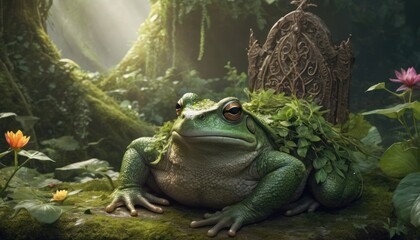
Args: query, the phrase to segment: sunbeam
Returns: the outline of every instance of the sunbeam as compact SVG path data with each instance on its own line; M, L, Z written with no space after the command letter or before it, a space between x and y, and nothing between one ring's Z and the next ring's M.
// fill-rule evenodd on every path
M146 0L125 0L121 1L105 0L95 0L85 1L79 0L73 1L57 0L53 2L48 21L47 28L50 37L61 52L63 58L68 58L76 62L84 69L92 71L103 71L117 64L122 58L136 39L139 26L146 18L150 10L150 3Z

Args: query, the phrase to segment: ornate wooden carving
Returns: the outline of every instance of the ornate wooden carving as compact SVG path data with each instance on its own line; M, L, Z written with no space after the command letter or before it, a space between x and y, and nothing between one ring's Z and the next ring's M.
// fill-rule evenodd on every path
M305 0L291 2L298 6L296 10L289 13L274 24L269 33L265 42L262 47L255 38L251 29L248 53L249 66L248 71L250 91L272 88L279 92L284 92L302 97L312 96L314 100L330 111L326 115L327 120L335 124L344 122L347 118L348 108L349 85L351 78L351 72L353 60L353 56L350 37L338 46L334 46L328 29L319 17L309 12L305 12L304 8L314 5Z

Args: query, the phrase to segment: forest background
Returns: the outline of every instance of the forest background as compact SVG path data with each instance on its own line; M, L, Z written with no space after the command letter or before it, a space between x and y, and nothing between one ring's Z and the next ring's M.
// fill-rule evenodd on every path
M141 136L150 136L164 122L176 117L174 106L179 97L186 92L196 92L201 96L216 99L232 95L244 98L243 89L247 85L247 53L249 29L252 28L257 39L263 44L271 27L278 19L296 8L287 0L232 0L228 1L206 0L150 0L150 12L143 22L136 27L137 38L125 54L110 59L101 55L100 45L108 51L114 51L108 40L91 37L105 31L118 36L118 31L109 22L101 27L90 24L93 12L102 12L98 6L108 1L0 0L0 108L0 112L13 112L18 116L1 119L0 132L21 129L31 136L31 148L41 150L57 161L54 167L93 157L110 161L113 166L118 167L125 148L131 140ZM334 43L338 44L351 34L355 60L350 92L350 108L352 112L361 112L391 103L393 99L379 93L364 93L369 86L393 77L395 69L414 67L420 69L420 18L418 14L420 2L416 0L321 0L313 2L319 7L307 9L322 18L331 31ZM77 43L72 50L80 56L73 59L62 55L49 33L53 31L55 15L50 11L59 3L63 14L69 17L64 29L74 28L72 35ZM393 127L379 117L368 119L377 126L383 135L385 145L399 137L385 134ZM45 171L51 170L52 165L37 166ZM7 146L5 139L0 139L0 146ZM144 7L138 7L139 14L144 14Z

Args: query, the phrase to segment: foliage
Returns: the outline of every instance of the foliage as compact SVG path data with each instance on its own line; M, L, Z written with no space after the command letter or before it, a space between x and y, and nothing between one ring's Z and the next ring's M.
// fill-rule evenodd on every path
M60 207L55 206L48 203L43 202L39 200L24 200L19 203L14 207L15 211L15 215L22 209L26 209L30 214L33 217L40 222L49 224L53 223L58 219L59 219L63 211Z
M24 136L20 130L15 134L9 131L6 135L6 138L10 146L10 149L0 154L0 158L5 156L9 153L14 152L14 164L13 171L9 175L7 180L4 186L2 186L0 193L0 197L8 189L9 185L14 177L15 177L19 170L22 170L23 166L31 160L48 161L54 161L41 152L36 151L32 150L27 151L20 149L24 147L29 139L29 137ZM29 196L30 198L19 202L14 208L17 214L21 209L26 209L34 218L41 222L46 223L53 223L60 217L62 213L62 209L47 203L37 200L31 199L32 196L27 194L22 194L22 192L17 192L22 189L16 188L12 194L16 196ZM24 161L20 165L18 159L18 155L28 158ZM9 116L14 114L4 114L3 112L2 117ZM30 188L31 193L36 193Z
M270 5L277 0L266 0L246 1L242 0L232 1L203 0L201 1L189 0L187 1L172 1L172 9L176 9L178 14L172 13L172 22L173 20L172 30L175 31L176 22L182 23L185 16L197 10L201 10L200 34L200 38L198 58L199 62L203 58L205 50L205 45L206 31L210 28L211 18L208 9L216 6L222 12L218 14L225 14L229 16L233 19L236 19L240 17L255 16L257 24L261 30L263 29L267 21L263 16L264 14L263 3ZM173 42L175 38L174 32L172 36ZM174 42L173 45L177 45Z
M397 217L406 223L411 223L418 228L420 225L419 223L420 219L418 205L420 200L419 195L420 197L420 188L419 184L420 178L420 172L416 172L408 175L401 180L394 193L393 198L393 202L395 209Z
M158 132L152 137L153 141L150 147L145 149L145 152L156 151L158 154L156 160L153 161L152 164L157 164L161 159L168 149L170 144L171 144L171 130L173 125L173 121L167 121L163 126L159 128Z
M242 90L245 86L247 77L245 73L240 73L228 62L225 67L227 74L221 78L204 79L200 77L198 72L193 70L184 72L177 72L176 69L168 69L165 75L152 79L145 76L139 71L128 73L117 78L118 85L107 93L119 101L121 107L137 114L137 116L145 120L159 125L166 121L176 117L174 107L180 96L188 92L192 92L196 93L204 98L217 98L229 96L244 96Z
M399 94L392 92L386 88L385 83L376 84L370 87L367 91L380 90L385 90L393 96L397 97L402 103L391 106L387 108L378 109L363 113L365 115L376 114L381 115L393 120L397 120L403 127L403 132L399 134L406 138L391 145L384 153L380 159L380 166L383 172L389 176L394 177L403 178L394 193L393 198L394 206L398 217L406 223L410 223L416 227L420 227L420 208L418 199L420 199L420 189L418 189L418 183L420 179L420 138L418 126L420 123L420 113L419 115L420 104L417 100L413 100L413 93L415 89L420 88L420 73L418 76L413 67L409 68L407 72L402 68L401 73L396 71L397 79L389 79L393 82L398 82L403 84L396 91L404 91Z
M16 134L10 131L5 134L6 139L10 146L10 148L0 154L0 159L12 152L14 153L14 166L0 169L1 174L0 175L5 177L6 183L1 186L0 195L1 202L6 206L15 204L14 208L15 212L12 217L16 216L17 213L23 209L26 209L32 217L34 217L37 221L50 224L59 219L64 210L62 207L57 206L53 203L49 203L45 197L45 194L39 189L50 185L52 186L59 181L45 177L40 177L36 170L31 170L24 167L30 160L49 161L54 161L42 152L31 150L26 151L22 149L31 138L26 136L19 130ZM13 113L0 113L0 118L3 118L17 115ZM26 160L19 164L18 156L26 157ZM8 192L7 198L3 199L4 193ZM73 192L68 195L73 195L78 192ZM13 183L13 190L9 189ZM61 205L64 199L59 202Z
M405 142L397 142L391 145L383 154L381 158L380 165L381 168L388 176L400 178L404 177L411 173L420 172L420 152L419 148L420 144L419 142L416 143L409 141Z
M0 191L0 196L5 192L8 187L10 182L15 175L19 170L20 169L32 159L38 160L41 161L54 161L41 152L36 151L32 150L27 151L20 149L24 146L25 146L30 137L23 136L22 132L18 131L19 132L15 135L16 139L11 140L11 135L14 135L13 132L9 132L13 134L7 134L6 137L10 145L10 149L5 151L2 153L0 153L0 157L4 157L9 153L13 152L14 154L14 170L8 178L5 184ZM23 162L19 164L18 157L18 155L26 157L27 159ZM17 148L13 142L20 142L24 141L25 138L26 140L25 144L21 145L20 144Z
M300 99L295 96L286 96L283 94L275 94L274 90L269 90L250 93L251 102L243 104L244 109L254 114L271 128L275 143L281 151L298 156L302 159L313 159L312 164L315 169L315 178L317 182L324 182L329 174L334 171L343 178L345 177L344 173L347 172L352 151L357 151L362 145L358 140L349 136L345 136L337 129L324 119L323 115L326 111L322 111L320 106L313 101L309 100Z
M387 222L384 223L384 227L387 231L388 230L390 240L391 239L395 236L399 236L404 235L407 233L407 229L403 223L401 221L397 220L397 222L396 222L394 227L389 218L388 218Z
M112 167L110 167L108 162L93 158L95 159L91 159L70 164L56 169L55 174L57 179L64 180L75 180L75 177L82 178L81 182L86 181L86 178L91 179L96 176L104 177L108 180L111 187L113 190L115 187L111 175L116 175L112 170L111 172Z

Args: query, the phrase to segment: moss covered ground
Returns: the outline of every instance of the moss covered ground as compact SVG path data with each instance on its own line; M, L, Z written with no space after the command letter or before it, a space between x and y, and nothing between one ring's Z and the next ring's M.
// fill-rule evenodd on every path
M63 214L59 220L52 224L43 224L33 220L25 210L18 213L14 218L10 218L14 210L7 207L0 207L0 239L106 239L207 239L206 234L207 228L192 229L188 227L191 221L200 219L207 209L192 209L173 203L165 208L165 214L153 214L141 208L138 217L130 217L125 208L118 208L114 214L107 214L103 209L109 202L108 196L112 192L107 181L103 180L95 180L90 182L81 184L69 183L62 183L58 188L64 188L70 191L84 189L80 193L68 197L64 204L69 206L69 210ZM392 216L392 192L395 188L397 181L377 175L366 175L365 180L365 188L362 198L350 206L337 210L320 210L314 213L307 213L292 217L286 217L278 213L259 223L246 226L239 231L235 239L349 239L388 239L388 232L383 226L387 219ZM227 238L227 232L223 231L214 239L222 239Z

